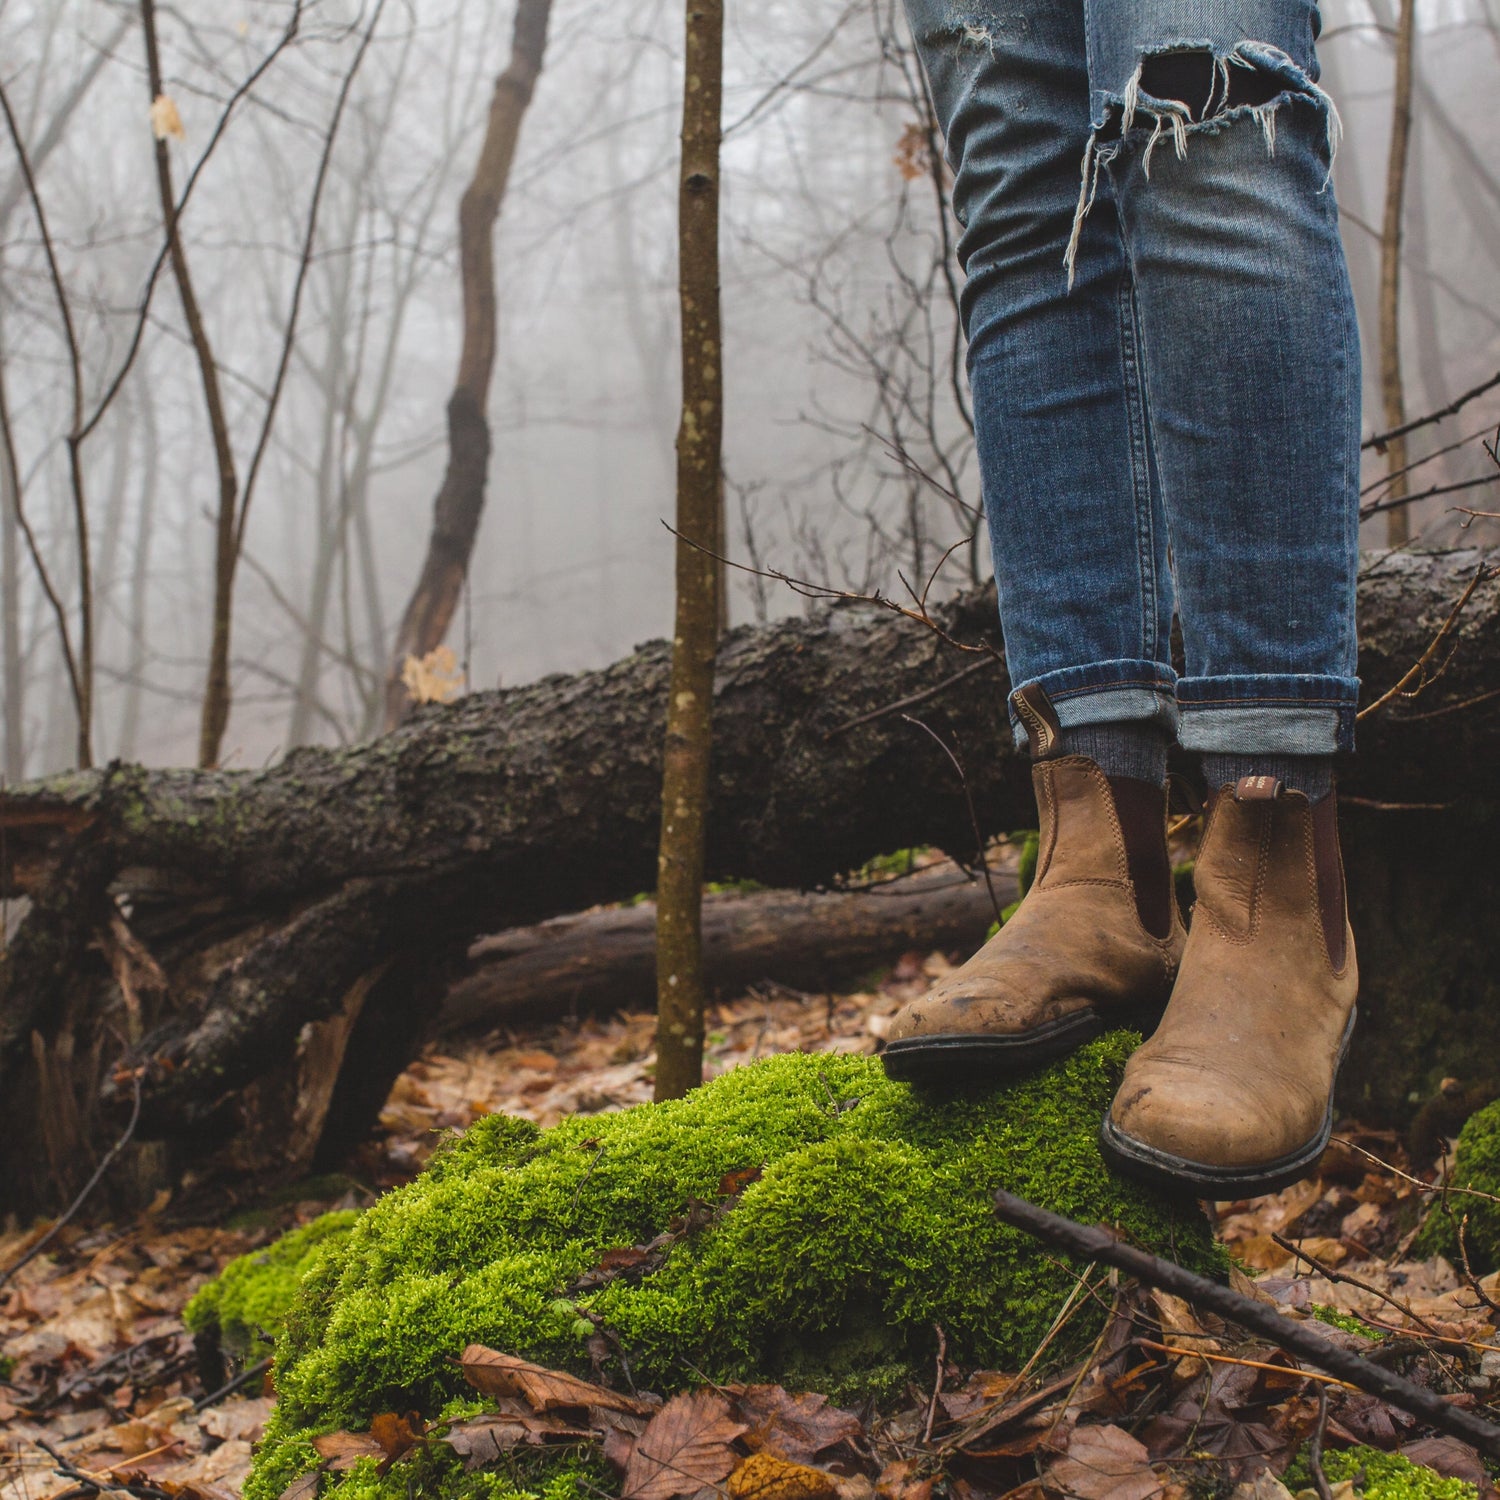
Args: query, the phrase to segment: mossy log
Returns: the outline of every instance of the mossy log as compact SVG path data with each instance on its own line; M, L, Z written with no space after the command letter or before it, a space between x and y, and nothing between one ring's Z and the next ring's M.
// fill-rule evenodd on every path
M657 641L608 668L427 708L387 737L347 750L298 750L263 772L152 770L120 764L12 789L0 799L0 893L29 897L32 906L0 966L0 1209L62 1201L118 1130L140 1078L142 1139L167 1139L179 1165L204 1147L237 1135L246 1165L311 1158L330 1121L340 1142L362 1129L439 1006L448 980L475 937L631 895L653 884L668 646ZM934 609L938 630L874 605L841 605L820 616L730 632L719 651L708 875L792 888L819 887L891 848L934 843L964 858L983 835L1035 824L1028 769L1011 744L992 588ZM1344 783L1362 817L1388 818L1369 804L1448 803L1466 823L1479 803L1495 803L1500 766L1500 582L1481 585L1432 665L1444 668L1417 701L1394 700L1361 724L1362 754ZM1371 557L1361 586L1362 672L1371 700L1396 684L1427 649L1482 559L1473 552ZM902 714L920 715L965 767L965 787L941 748ZM287 1068L308 1065L310 1026L318 1076L288 1081Z
M991 1194L1001 1185L1090 1223L1118 1224L1130 1238L1201 1272L1223 1268L1197 1205L1112 1177L1096 1152L1097 1125L1135 1038L1118 1032L1011 1088L935 1102L888 1080L875 1059L787 1054L734 1071L681 1100L564 1122L545 1132L505 1115L485 1118L438 1155L423 1178L380 1199L308 1269L276 1347L277 1406L246 1489L247 1500L272 1500L319 1462L310 1439L334 1429L366 1430L377 1413L417 1411L426 1421L472 1415L480 1405L455 1362L472 1342L558 1369L662 1394L705 1382L771 1380L846 1402L907 1398L907 1382L926 1390L940 1337L949 1359L969 1368L1019 1369L1066 1309L1045 1358L1066 1360L1098 1335L1109 1299L1079 1294L1080 1265L1070 1265L995 1217ZM323 1500L401 1500L411 1492L454 1500L498 1500L517 1488L537 1492L580 1459L571 1451L470 1475L439 1442L381 1480L372 1462L324 1480ZM620 1254L666 1237L651 1254Z

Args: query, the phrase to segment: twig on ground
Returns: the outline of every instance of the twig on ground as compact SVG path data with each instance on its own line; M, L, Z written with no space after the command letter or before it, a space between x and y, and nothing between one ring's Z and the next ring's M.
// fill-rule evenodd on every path
M140 1116L142 1100L141 1083L141 1069L133 1072L133 1106L130 1118L124 1132L102 1158L91 1177L71 1204L42 1237L10 1267L0 1274L0 1287L6 1285L12 1277L41 1253L76 1215L114 1161L133 1137Z
M587 1184L608 1148L607 1144L599 1147L583 1176L576 1187L573 1199L572 1207L576 1212L583 1189Z
M1122 1242L1105 1230L1081 1225L1000 1190L994 1196L996 1211L1003 1221L1082 1259L1109 1265L1153 1286L1170 1291L1258 1333L1306 1362L1410 1413L1435 1428L1468 1443L1491 1458L1500 1459L1500 1426L1457 1408L1438 1395L1338 1347L1270 1307Z
M944 1380L944 1368L947 1345L946 1336L940 1324L934 1323L938 1341L934 1387L928 1408L923 1437L924 1443L930 1442Z
M1416 1323L1428 1333L1440 1338L1445 1336L1427 1320L1416 1313L1402 1300L1349 1273L1339 1271L1278 1232L1273 1231L1270 1236L1276 1244L1304 1262L1330 1282L1348 1284L1373 1295Z
M1472 1270L1466 1242L1466 1229L1469 1217L1465 1213L1456 1225L1456 1234L1462 1269L1467 1286L1476 1296L1481 1304L1493 1312L1500 1313L1500 1304L1486 1294ZM1445 1203L1445 1210L1451 1217L1452 1209Z
M95 1493L112 1492L124 1492L140 1500L172 1500L166 1491L154 1486L117 1481L107 1473L93 1474L76 1466L64 1457L44 1439L36 1438L36 1444L53 1459L58 1473Z
M1350 1382L1331 1375L1228 1355L1206 1350L1187 1350L1150 1339L1136 1338L1136 1345L1176 1356L1181 1359L1198 1359L1305 1379L1322 1387L1331 1385L1355 1392L1360 1388Z
M1354 1151L1387 1172L1413 1185L1425 1193L1446 1195L1451 1194L1472 1197L1495 1203L1500 1203L1500 1197L1474 1188L1449 1185L1446 1181L1441 1185L1428 1182L1385 1161L1374 1153L1346 1138L1334 1136L1330 1139L1335 1143Z
M1320 1500L1333 1500L1331 1489L1322 1465L1322 1453L1328 1415L1327 1388L1320 1387L1318 1391L1318 1413L1317 1422L1309 1441L1308 1454L1309 1470Z

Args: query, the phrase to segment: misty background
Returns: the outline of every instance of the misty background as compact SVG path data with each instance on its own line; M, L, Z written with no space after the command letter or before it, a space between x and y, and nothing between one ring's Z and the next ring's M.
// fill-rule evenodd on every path
M243 484L277 373L320 161L341 89L348 97L333 144L280 403L251 498L233 612L233 706L222 763L254 768L298 743L341 743L376 733L390 644L428 542L461 327L456 213L510 41L513 8L477 0L412 0L375 5L303 0L296 37L283 44L294 0L184 0L158 11L164 89L182 123L168 141L178 193L212 143L181 222ZM881 0L765 1L728 10L724 125L725 504L729 555L855 591L895 590L969 535L979 495L955 346L950 239L941 217L942 173L930 171L924 94L899 5ZM661 0L554 0L546 62L523 128L495 240L499 312L487 508L450 641L474 689L602 665L670 628L677 403L676 206L682 12ZM193 761L211 622L218 481L200 382L174 284L163 269L144 320L141 300L163 243L149 88L136 8L106 0L0 0L0 73L32 164L74 330L85 421L140 346L114 398L76 453L86 496L96 640L95 760ZM8 137L0 133L0 377L5 417L0 572L5 779L15 781L75 765L75 716L57 621L30 546L76 632L80 549L67 434L77 428L73 371L47 251ZM1401 344L1407 412L1432 411L1500 370L1500 86L1500 0L1418 0L1413 129L1404 221ZM1345 122L1335 176L1364 337L1366 432L1383 428L1378 332L1380 233L1391 122L1393 0L1331 0L1324 8L1323 79ZM1481 444L1500 419L1496 392L1411 439L1414 491L1496 473ZM1420 501L1411 516L1422 544L1496 538L1496 523L1452 508L1500 509L1495 488L1474 487ZM781 583L730 573L732 625L809 607ZM987 570L985 539L954 551L937 586L957 589ZM1384 542L1384 516L1366 523L1366 544Z

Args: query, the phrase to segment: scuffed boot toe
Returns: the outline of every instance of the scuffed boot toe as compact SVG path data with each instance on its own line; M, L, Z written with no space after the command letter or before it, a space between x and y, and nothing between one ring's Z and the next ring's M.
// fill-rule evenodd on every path
M1228 1199L1274 1191L1304 1176L1325 1149L1331 1129L1331 1109L1309 1099L1303 1114L1315 1121L1310 1131L1278 1130L1267 1118L1264 1100L1247 1095L1228 1078L1186 1064L1173 1068L1158 1063L1145 1078L1131 1078L1130 1069L1101 1128L1100 1149L1111 1165L1127 1174L1179 1189L1190 1188L1206 1198Z
M894 1018L882 1056L888 1076L902 1081L931 1084L1003 1076L1065 1054L1100 1033L1104 1027L1096 1010L1084 999L1051 998L1043 1003L1005 995L979 981L962 981L950 989L940 987L903 1007Z

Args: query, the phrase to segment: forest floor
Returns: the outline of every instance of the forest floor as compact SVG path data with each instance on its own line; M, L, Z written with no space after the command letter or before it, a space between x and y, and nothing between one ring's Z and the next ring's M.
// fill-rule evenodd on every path
M611 1110L650 1098L654 1017L638 1014L511 1029L429 1050L397 1080L374 1138L345 1177L306 1184L269 1207L160 1202L134 1223L74 1223L0 1290L0 1500L83 1500L96 1494L139 1500L235 1500L275 1395L265 1376L228 1393L205 1391L180 1309L227 1261L336 1206L360 1206L419 1172L443 1134L494 1110L526 1116L545 1126L569 1113ZM953 1500L1020 1494L1181 1498L1253 1473L1260 1453L1277 1460L1316 1432L1333 1460L1352 1445L1399 1451L1494 1494L1473 1451L1445 1437L1418 1441L1414 1421L1387 1403L1301 1372L1287 1355L1157 1292L1115 1297L1115 1317L1090 1363L1021 1390L1013 1375L943 1369L895 1415L860 1417L821 1449L808 1437L797 1452L827 1475L826 1500L931 1500L937 1453ZM1399 1140L1345 1121L1317 1176L1269 1197L1210 1206L1221 1238L1241 1265L1237 1286L1472 1408L1500 1396L1500 1275L1477 1281L1443 1260L1410 1260L1411 1227L1433 1192L1409 1167ZM712 1009L707 1066L712 1074L782 1050L873 1052L895 1009L948 967L943 956L908 953L873 992L811 996L768 985ZM36 1231L0 1236L0 1277L35 1240ZM1239 1492L1263 1498L1291 1493L1267 1477ZM1328 1492L1355 1494L1347 1478Z

